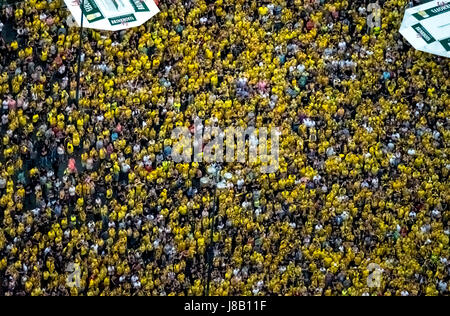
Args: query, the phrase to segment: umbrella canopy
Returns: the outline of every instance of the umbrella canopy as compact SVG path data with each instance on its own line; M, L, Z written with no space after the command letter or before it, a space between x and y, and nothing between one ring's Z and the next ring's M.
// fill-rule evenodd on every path
M153 0L84 0L83 14L83 27L101 30L116 31L139 26L147 21L160 11ZM64 0L73 17L78 25L81 25L81 8L83 0Z
M441 1L431 1L425 4L413 7L406 10L400 30L400 32L414 48L425 52L450 58L450 2Z

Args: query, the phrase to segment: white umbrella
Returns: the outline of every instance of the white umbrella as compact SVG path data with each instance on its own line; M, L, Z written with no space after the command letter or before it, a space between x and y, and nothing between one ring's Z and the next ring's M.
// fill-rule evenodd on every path
M159 9L153 0L64 0L73 17L78 25L83 25L83 27L102 30L115 31L126 29L142 25L159 12ZM83 3L83 23L81 23L81 8Z
M425 52L450 58L450 2L439 1L431 1L425 4L406 9L400 30L400 32L414 48Z

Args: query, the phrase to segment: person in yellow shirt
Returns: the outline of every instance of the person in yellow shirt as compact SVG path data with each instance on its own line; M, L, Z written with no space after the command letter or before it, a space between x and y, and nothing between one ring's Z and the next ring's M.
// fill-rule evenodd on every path
M48 52L46 48L42 48L44 49L42 50L40 58L42 62L46 62L48 58Z

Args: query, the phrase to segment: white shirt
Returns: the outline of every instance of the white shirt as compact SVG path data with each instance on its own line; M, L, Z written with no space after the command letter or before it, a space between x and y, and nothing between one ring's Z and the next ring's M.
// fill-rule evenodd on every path
M127 164L123 164L122 167L122 172L127 173L129 172L130 168L131 167Z

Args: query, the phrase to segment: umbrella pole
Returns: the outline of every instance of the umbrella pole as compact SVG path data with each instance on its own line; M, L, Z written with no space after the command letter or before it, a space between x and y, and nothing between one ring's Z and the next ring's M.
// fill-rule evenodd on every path
M217 196L217 187L219 180L219 170L215 175L214 198L214 202L211 214L210 215L211 223L210 244L207 251L208 264L207 277L207 282L206 287L205 296L209 296L210 288L210 286L212 275L214 256L214 239L213 241L214 234L215 220L215 216L217 212L217 203L218 205Z
M83 28L84 16L83 12L85 1L86 0L82 0L81 3L80 7L81 15L81 20L79 37L80 37L79 41L78 56L77 76L76 77L77 82L76 93L76 99L75 101L77 109L79 105L79 97L80 83L81 63L82 43L83 32Z

